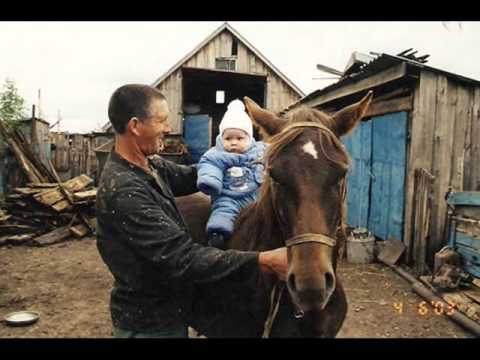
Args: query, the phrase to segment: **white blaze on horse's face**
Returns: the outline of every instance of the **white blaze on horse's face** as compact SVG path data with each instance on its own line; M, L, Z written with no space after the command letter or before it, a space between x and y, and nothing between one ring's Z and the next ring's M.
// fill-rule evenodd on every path
M313 145L312 141L307 142L302 148L304 152L310 155L315 159L318 159L318 154L314 144Z

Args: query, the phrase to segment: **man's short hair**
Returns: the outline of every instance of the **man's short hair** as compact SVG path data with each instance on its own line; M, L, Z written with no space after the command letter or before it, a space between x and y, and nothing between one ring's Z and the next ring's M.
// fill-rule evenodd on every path
M160 91L153 87L147 85L137 84L130 84L119 87L112 95L109 102L108 113L109 119L115 132L122 135L125 131L129 120L133 117L137 117L142 121L151 116L150 111L150 106L153 100L166 100L164 95Z

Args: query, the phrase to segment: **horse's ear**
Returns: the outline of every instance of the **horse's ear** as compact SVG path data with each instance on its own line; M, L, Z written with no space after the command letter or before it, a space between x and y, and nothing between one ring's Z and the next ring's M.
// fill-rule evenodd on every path
M373 97L373 92L369 91L365 97L358 102L354 104L348 106L342 109L335 113L332 117L332 129L335 133L339 137L344 135L351 131L357 125L360 120L366 113Z
M262 137L264 141L281 131L281 130L285 125L285 121L280 118L272 112L262 108L250 98L245 96L243 99L245 104L246 109L254 125L259 128L259 132Z

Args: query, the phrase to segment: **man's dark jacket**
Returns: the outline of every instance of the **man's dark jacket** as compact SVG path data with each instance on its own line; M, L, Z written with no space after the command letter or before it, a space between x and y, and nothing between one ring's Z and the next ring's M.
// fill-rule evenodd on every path
M102 258L114 276L114 286L111 293L111 311L113 325L118 328L135 331L178 328L187 324L192 311L195 287L204 286L215 289L215 283L229 282L233 286L252 286L258 278L258 252L223 251L194 243L176 206L173 196L182 196L196 192L196 167L180 165L166 160L157 160L149 163L157 170L158 177L127 161L112 150L103 170L97 193L96 207L97 223L97 246Z

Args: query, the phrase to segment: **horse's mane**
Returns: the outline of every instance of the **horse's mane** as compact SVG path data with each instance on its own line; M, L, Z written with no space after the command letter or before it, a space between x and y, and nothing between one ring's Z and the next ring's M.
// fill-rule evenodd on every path
M263 184L260 186L258 198L255 203L251 204L242 210L236 222L234 234L236 238L245 240L250 242L247 250L261 250L270 249L282 246L285 239L283 239L278 220L273 207L272 196L272 180L266 171ZM319 142L321 151L326 158L333 163L344 169L348 168L350 161L349 157L342 143L335 137L328 134L324 131L318 131ZM303 133L304 129L300 128L296 128L286 132L280 132L272 137L263 158L263 163L267 165L273 161L283 148L289 144ZM314 122L329 126L330 117L324 113L318 110L302 106L290 115L285 124L288 125L299 122Z

